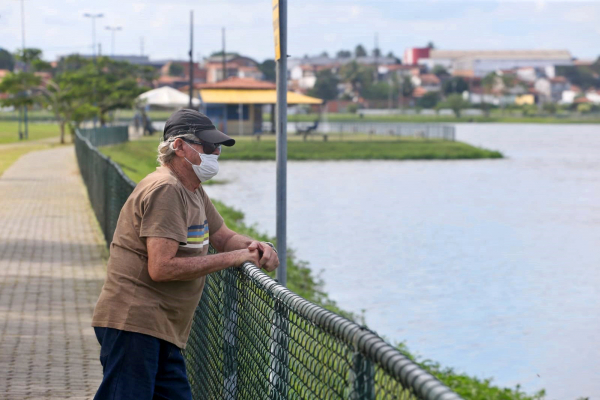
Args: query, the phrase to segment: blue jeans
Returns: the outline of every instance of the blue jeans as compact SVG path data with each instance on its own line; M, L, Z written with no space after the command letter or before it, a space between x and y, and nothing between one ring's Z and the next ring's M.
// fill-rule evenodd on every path
M143 334L118 330L110 328L102 328L94 327L96 336L101 346L100 360L103 367L103 380L94 399L98 400L153 399L163 399L192 400L190 385L187 378L184 359L180 349L172 343Z

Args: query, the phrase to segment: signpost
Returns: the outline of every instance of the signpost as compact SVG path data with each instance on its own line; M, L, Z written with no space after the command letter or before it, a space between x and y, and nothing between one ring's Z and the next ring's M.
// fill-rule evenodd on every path
M277 145L276 158L276 225L277 247L280 265L277 270L276 277L279 283L285 286L287 285L287 264L286 229L286 216L287 166L287 0L273 0L273 22L276 68L277 106L276 119L276 141Z

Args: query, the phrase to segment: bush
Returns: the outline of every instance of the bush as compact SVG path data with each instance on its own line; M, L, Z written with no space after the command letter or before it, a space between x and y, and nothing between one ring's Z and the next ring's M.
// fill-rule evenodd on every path
M352 103L347 106L347 112L352 114L356 114L358 110L358 105L356 103Z

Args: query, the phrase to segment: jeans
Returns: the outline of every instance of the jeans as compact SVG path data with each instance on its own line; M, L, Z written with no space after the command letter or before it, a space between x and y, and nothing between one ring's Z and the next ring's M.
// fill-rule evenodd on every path
M175 345L148 335L109 328L102 328L94 327L96 336L101 346L100 360L103 367L103 380L94 398L96 400L157 399L192 400L190 385L187 378L184 359L180 349Z

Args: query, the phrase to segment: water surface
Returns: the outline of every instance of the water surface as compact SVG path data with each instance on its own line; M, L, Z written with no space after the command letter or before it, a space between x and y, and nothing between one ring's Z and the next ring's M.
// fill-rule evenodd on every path
M473 375L493 378L498 385L511 386L521 383L528 393L546 387L549 399L575 399L581 396L600 397L600 127L596 125L560 125L466 124L457 126L457 140L504 152L506 160L442 161L364 161L290 162L288 166L288 240L300 259L309 261L310 267L324 279L326 291L344 308L357 313L364 309L368 325L391 341L405 341L411 351ZM222 162L219 178L231 180L230 184L207 187L208 194L244 211L248 222L269 233L275 234L275 162Z

